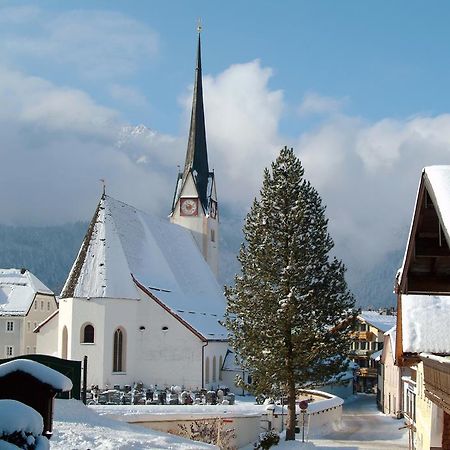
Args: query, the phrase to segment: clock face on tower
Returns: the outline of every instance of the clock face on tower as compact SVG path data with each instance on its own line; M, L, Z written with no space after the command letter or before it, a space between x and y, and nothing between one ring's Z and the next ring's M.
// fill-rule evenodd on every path
M180 214L183 216L197 216L198 214L198 199L196 198L181 198L180 201Z

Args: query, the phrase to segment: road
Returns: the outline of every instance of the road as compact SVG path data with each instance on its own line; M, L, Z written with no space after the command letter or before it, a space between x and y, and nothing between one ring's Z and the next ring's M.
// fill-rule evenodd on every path
M408 435L406 429L398 430L404 423L404 421L391 418L382 414L377 410L375 396L362 394L344 404L341 428L320 439L312 439L309 443L293 442L285 442L281 441L278 450L309 449L324 449L328 450L351 449L378 450L385 449L389 450L404 449L408 449Z

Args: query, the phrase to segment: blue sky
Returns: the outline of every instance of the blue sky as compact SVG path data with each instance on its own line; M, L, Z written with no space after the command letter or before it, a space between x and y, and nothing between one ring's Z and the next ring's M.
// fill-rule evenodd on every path
M56 1L41 1L37 4L48 20L62 13L77 10L118 13L136 22L144 30L153 33L157 43L154 52L141 54L132 73L112 78L120 83L131 85L143 95L148 104L146 108L131 107L114 101L102 87L105 77L81 78L77 72L67 71L68 67L39 62L36 57L29 59L20 54L11 58L16 66L53 81L87 90L96 99L106 105L118 108L129 122L140 122L165 132L178 133L180 108L177 98L192 81L192 71L195 48L195 29L197 18L202 17L204 32L204 73L217 74L230 65L259 59L262 65L273 68L274 74L270 81L271 88L284 90L288 105L280 126L288 138L310 123L300 123L292 112L307 92L312 91L327 96L345 100L345 111L372 121L387 116L404 118L421 112L436 114L446 111L448 103L447 82L450 76L450 42L448 35L449 3L442 1L429 3L417 1L379 2L343 1L286 1L282 2L266 1L229 2L207 1L137 1L127 2L93 1L62 2ZM39 33L40 26L12 24L9 28L11 33L29 37ZM114 37L105 35L105 44L114 50ZM15 7L33 2L2 2Z
M107 179L107 190L117 198L162 216L168 214L178 165L184 162L195 60L197 19L201 16L206 120L210 162L216 171L223 224L229 230L239 226L261 183L262 173L284 145L293 146L305 166L306 175L324 198L337 251L352 268L368 270L391 251L403 248L422 166L450 163L450 117L449 113L450 45L448 22L450 3L414 1L379 2L349 1L89 1L0 1L0 154L4 168L0 189L4 223L51 224L90 218L99 196L99 178ZM133 127L141 123L150 129L138 134Z

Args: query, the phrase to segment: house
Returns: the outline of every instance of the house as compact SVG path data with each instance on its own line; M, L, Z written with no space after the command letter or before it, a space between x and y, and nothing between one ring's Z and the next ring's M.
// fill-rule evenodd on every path
M450 433L450 411L441 399L450 394L445 378L445 365L436 355L443 357L450 354L450 336L448 332L450 324L450 190L450 166L431 166L423 169L421 176L403 263L396 277L396 287L398 311L396 341L396 363L401 367L409 367L412 374L408 377L404 377L404 410L411 437L417 448L450 448L447 440Z
M39 327L38 349L70 359L88 358L88 385L108 386L131 384L137 380L149 385L165 386L175 384L188 389L211 388L220 384L220 371L227 352L227 332L221 322L225 310L226 300L214 274L217 270L219 216L214 174L209 170L203 105L200 38L199 34L191 123L184 169L178 176L169 220L156 218L103 193L61 294L59 312Z
M411 370L407 367L400 367L395 364L395 351L396 327L394 326L384 334L384 343L380 361L379 371L380 379L379 386L383 389L380 389L380 394L379 409L385 414L393 417L400 418L404 410L403 403L403 398L404 394L403 389L404 383L403 379L411 380Z
M359 367L356 374L356 390L359 392L373 392L377 385L377 370L378 362L370 357L372 354L382 349L384 341L384 333L390 329L395 324L396 320L395 316L386 312L370 311L363 311L357 316L355 330L352 334L352 340L349 358L356 363Z
M0 359L26 354L36 353L36 336L33 332L34 328L50 314L57 310L57 303L54 293L29 271L25 269L0 269Z

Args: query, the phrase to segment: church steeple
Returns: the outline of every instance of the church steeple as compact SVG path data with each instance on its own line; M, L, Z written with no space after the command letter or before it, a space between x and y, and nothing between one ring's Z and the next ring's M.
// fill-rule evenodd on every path
M208 194L207 190L209 173L204 112L202 80L200 27L199 27L198 37L197 60L195 72L195 76L190 128L183 176L184 181L190 172L192 173L197 187L199 198L204 209L207 210L208 206Z
M177 224L190 230L198 246L213 272L217 275L218 271L218 242L219 220L217 195L214 172L209 172L203 99L200 26L199 28L194 87L190 128L184 167L178 174L170 217L171 222Z

